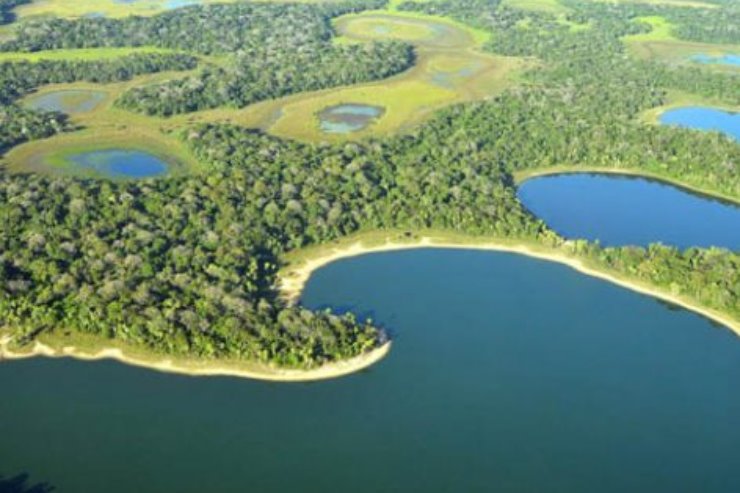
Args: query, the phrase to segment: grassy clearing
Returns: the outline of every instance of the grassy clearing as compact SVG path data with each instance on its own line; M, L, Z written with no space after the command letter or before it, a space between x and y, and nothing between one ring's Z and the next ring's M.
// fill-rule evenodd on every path
M507 86L515 72L526 64L520 59L488 55L475 51L485 38L469 29L459 29L457 24L429 16L397 15L387 11L380 13L366 13L339 18L335 24L344 42L355 42L373 39L403 39L417 46L417 62L414 68L398 76L383 81L286 98L283 105L266 103L241 110L242 114L250 111L252 116L240 115L238 111L210 113L212 117L227 115L230 121L260 123L272 133L282 137L308 141L341 141L406 131L427 118L431 112L443 106L459 102L480 99L497 94ZM368 128L349 134L327 134L320 131L318 115L324 108L345 103L356 103L383 107L386 113Z
M639 58L657 60L673 64L693 64L697 62L691 62L691 57L700 54L716 57L734 53L740 53L740 46L736 45L723 45L675 40L663 40L661 41L629 42L627 46L630 53ZM736 70L738 68L730 65L712 64L702 64L703 67L715 70Z
M675 40L675 39L672 33L673 26L664 18L660 16L647 16L635 18L635 21L650 25L652 31L645 33L628 36L624 38L626 42L631 43L637 42L656 41Z
M403 129L419 121L425 114L441 105L455 101L455 92L416 81L410 80L397 83L381 84L345 89L328 94L306 99L285 107L281 118L270 128L270 132L279 136L301 140L322 141L332 141L347 140L347 134L326 134L321 132L319 126L318 113L327 107L347 103L355 103L382 106L386 113L374 124L360 131L351 134L352 138L383 134Z
M509 7L520 9L555 13L567 11L568 9L556 0L504 0L502 4Z

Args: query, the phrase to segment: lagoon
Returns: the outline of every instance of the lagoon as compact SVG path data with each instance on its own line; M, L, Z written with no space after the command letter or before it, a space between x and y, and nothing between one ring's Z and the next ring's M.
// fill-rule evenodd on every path
M276 384L229 378L192 378L157 373L110 362L98 363L38 359L0 364L0 437L0 476L29 472L32 481L49 481L59 493L89 491L113 493L177 491L181 493L258 491L262 493L348 491L368 493L383 491L542 493L655 493L740 491L740 392L740 342L735 335L694 314L580 274L564 266L505 253L428 249L368 255L339 261L318 271L308 285L302 301L312 308L329 306L371 316L393 332L395 341L389 357L367 371L341 379L310 384Z
M660 116L660 123L668 125L674 125L687 128L706 131L720 131L736 141L740 141L740 114L712 108L700 107L681 107L664 111Z
M622 175L573 173L538 177L527 180L520 185L518 195L523 204L550 227L567 238L584 238L609 246L628 245L643 245L658 242L682 248L696 246L705 247L716 246L736 250L740 249L740 206L698 195L658 181Z

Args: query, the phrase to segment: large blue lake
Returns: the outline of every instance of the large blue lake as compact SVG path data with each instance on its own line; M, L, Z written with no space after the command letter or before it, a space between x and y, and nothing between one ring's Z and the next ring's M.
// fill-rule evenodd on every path
M316 272L302 298L309 307L335 306L369 315L392 331L396 340L389 357L367 371L341 379L311 384L272 384L229 378L198 379L162 374L109 362L95 363L40 359L0 364L0 475L30 474L30 483L47 482L56 487L55 493L103 492L110 493L294 492L557 493L728 493L740 491L740 342L735 335L694 314L580 274L564 266L504 253L430 249L377 254L339 261Z
M736 140L740 141L740 114L711 108L697 107L682 107L669 110L662 113L660 117L661 124L674 125L698 130L709 131L718 131L727 135Z
M740 249L740 206L696 195L675 187L656 181L633 177L601 174L562 174L539 177L527 180L520 185L518 195L525 206L560 234L568 238L581 238L600 241L602 245L645 245L658 242L683 248L695 246L717 246L735 250Z

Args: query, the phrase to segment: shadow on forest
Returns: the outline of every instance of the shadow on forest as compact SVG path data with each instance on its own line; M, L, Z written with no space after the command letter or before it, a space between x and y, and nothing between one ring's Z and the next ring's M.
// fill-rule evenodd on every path
M45 482L33 484L29 481L30 476L26 473L21 473L11 477L7 478L0 474L0 493L50 493L56 490L56 488L48 483Z

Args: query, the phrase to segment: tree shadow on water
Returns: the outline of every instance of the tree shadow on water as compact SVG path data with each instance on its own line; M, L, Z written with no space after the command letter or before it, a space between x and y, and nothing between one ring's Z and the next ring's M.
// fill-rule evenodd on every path
M6 477L0 474L0 493L50 493L56 491L56 488L50 484L45 482L33 484L33 483L29 481L30 476L26 473L21 473L11 477Z

